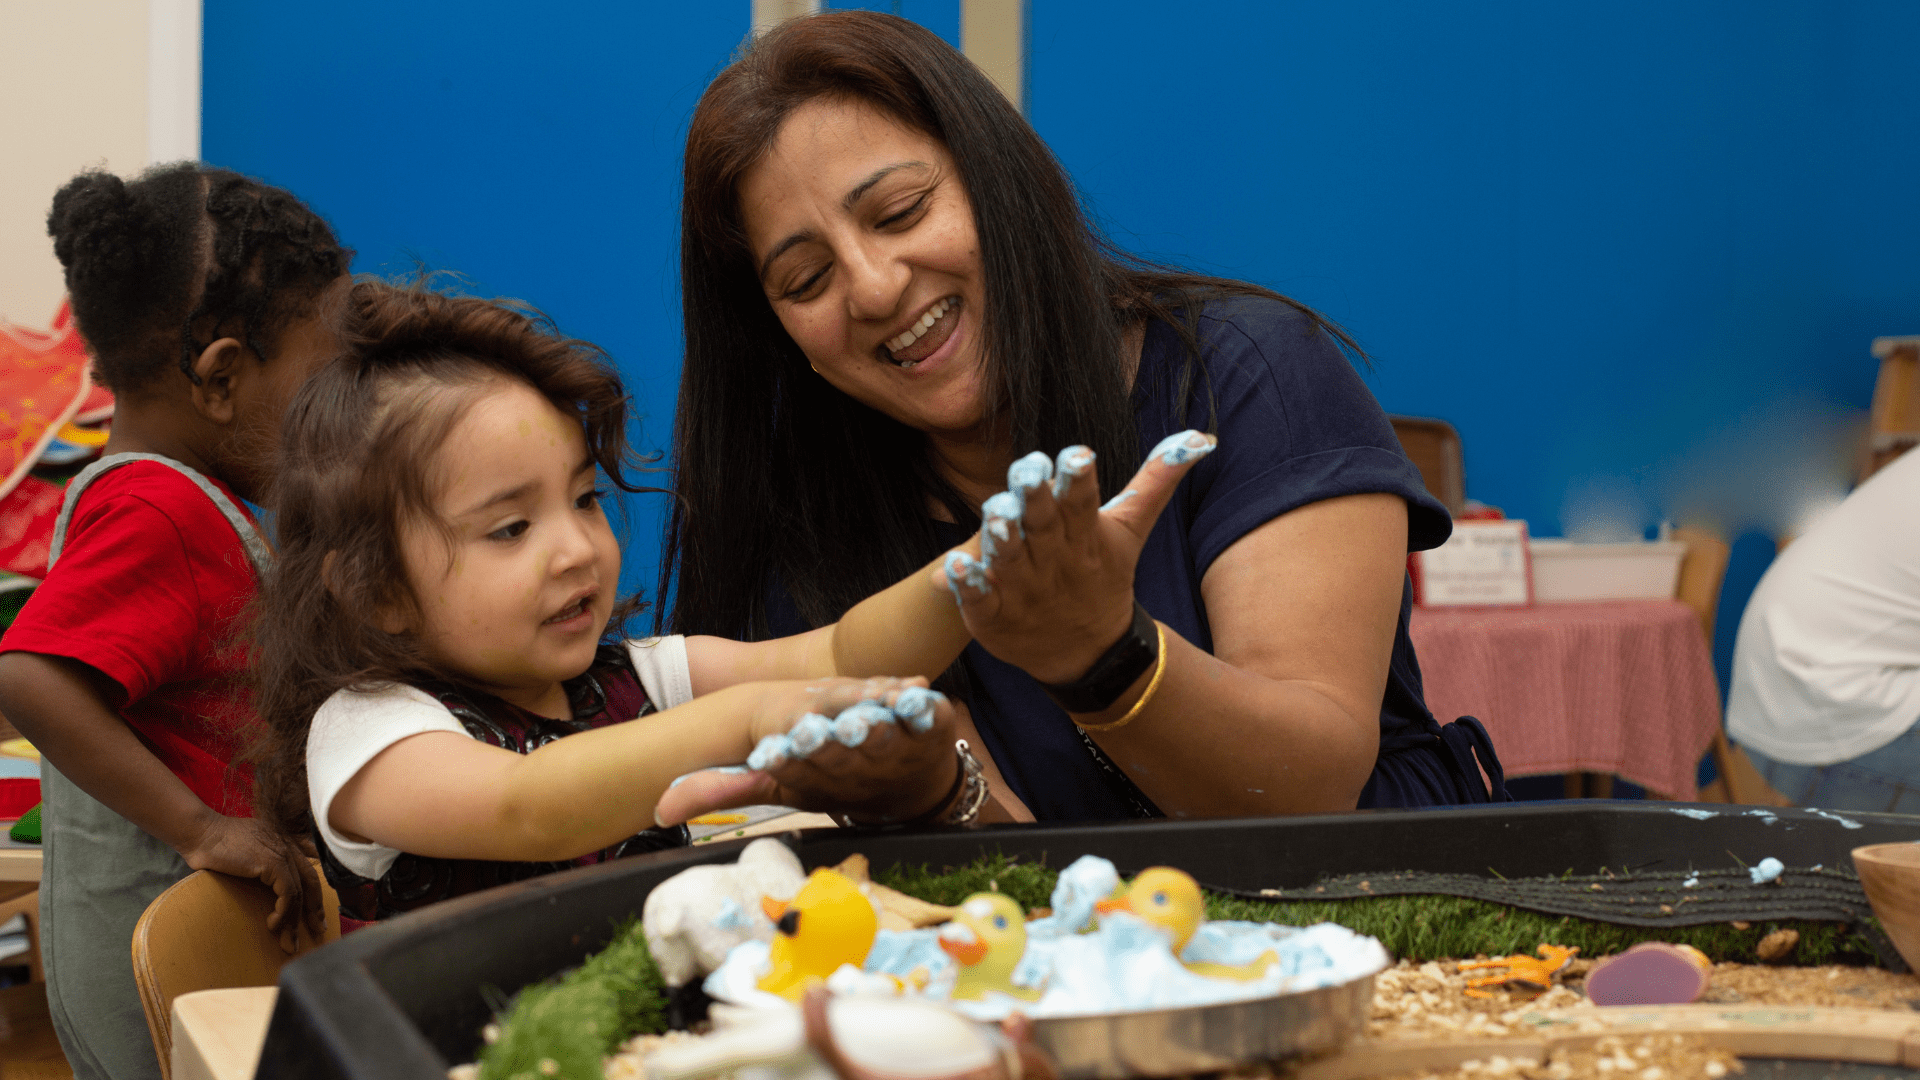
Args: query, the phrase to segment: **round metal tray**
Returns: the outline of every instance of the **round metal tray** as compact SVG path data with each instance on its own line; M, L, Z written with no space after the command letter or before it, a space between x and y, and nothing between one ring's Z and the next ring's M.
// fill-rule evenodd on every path
M1032 1020L1032 1039L1054 1059L1062 1080L1103 1080L1220 1071L1247 1064L1335 1049L1363 1031L1372 1006L1373 974L1343 984L1264 998L1171 1009Z

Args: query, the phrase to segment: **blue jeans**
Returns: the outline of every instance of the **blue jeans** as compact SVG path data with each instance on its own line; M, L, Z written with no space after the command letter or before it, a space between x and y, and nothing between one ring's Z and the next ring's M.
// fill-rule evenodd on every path
M1776 762L1749 746L1742 747L1766 781L1798 806L1837 810L1920 814L1920 724L1916 724L1885 746L1853 759L1823 766L1799 765Z

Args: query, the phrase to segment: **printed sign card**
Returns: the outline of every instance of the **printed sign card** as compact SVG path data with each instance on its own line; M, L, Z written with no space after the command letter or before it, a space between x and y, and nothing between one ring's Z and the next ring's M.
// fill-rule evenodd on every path
M1410 560L1415 586L1415 601L1423 606L1524 605L1533 603L1533 585L1526 522L1519 520L1455 521L1450 539L1439 548L1415 553Z

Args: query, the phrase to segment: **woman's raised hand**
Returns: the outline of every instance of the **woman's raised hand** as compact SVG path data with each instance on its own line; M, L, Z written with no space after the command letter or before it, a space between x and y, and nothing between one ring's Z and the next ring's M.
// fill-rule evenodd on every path
M987 651L1047 684L1078 680L1132 623L1134 567L1150 531L1185 473L1217 445L1214 437L1188 430L1162 440L1123 491L1102 505L1092 450L1078 446L1061 451L1056 462L1037 452L1020 459L1008 469L1008 490L982 503L982 531L973 541L951 553L935 576L935 586L951 589L970 633Z
M928 688L925 678L826 678L800 683L768 683L751 725L758 742L744 769L710 769L681 778L660 798L654 814L659 825L677 824L706 812L740 806L767 804L848 814L866 823L908 821L926 812L950 790L959 765L954 749L954 708L945 696Z

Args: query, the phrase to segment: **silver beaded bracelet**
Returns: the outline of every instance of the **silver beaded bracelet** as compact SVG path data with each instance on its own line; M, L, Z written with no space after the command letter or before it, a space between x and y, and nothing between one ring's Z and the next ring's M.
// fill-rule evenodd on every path
M990 793L990 785L984 774L983 766L971 752L966 739L960 739L955 742L955 752L960 768L953 790L948 794L945 811L935 810L909 821L890 823L861 823L846 814L831 815L839 826L846 828L876 828L899 829L929 826L952 827L973 827Z

